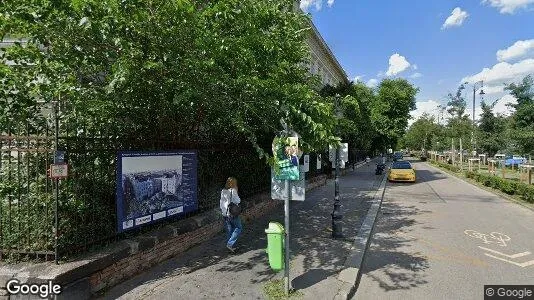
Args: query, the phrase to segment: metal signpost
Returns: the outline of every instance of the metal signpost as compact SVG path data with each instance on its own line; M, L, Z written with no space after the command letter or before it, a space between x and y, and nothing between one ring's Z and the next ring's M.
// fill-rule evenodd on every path
M284 248L284 283L286 295L289 295L289 291L292 289L289 274L289 236L290 232L289 225L289 203L292 199L293 189L292 181L304 181L304 177L299 167L299 159L302 154L298 146L298 133L288 131L286 127L284 132L273 140L273 152L278 170L272 175L272 194L281 190L281 195L274 196L273 199L277 199L284 200L285 225ZM285 184L283 188L279 188L283 180ZM285 192L287 186L287 195Z

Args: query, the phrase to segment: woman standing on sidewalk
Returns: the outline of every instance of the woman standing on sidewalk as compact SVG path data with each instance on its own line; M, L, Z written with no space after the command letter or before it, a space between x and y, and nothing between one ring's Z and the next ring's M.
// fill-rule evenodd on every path
M237 240L239 236L242 231L242 224L239 216L231 216L229 209L230 201L236 204L240 204L240 199L238 195L238 190L237 181L234 177L229 177L226 182L225 187L221 192L220 205L221 210L224 220L225 227L228 235L227 247L233 254L237 249L235 246Z

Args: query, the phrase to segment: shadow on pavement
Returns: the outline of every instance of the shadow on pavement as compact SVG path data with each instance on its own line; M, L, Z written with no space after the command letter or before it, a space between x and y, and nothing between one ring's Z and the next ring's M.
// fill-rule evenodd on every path
M290 245L291 251L293 283L295 288L304 289L320 282L341 270L344 264L346 257L370 204L368 194L378 186L380 177L374 175L374 170L362 168L343 177L340 181L340 192L342 196L343 230L348 239L332 239L330 229L333 204L333 183L320 187L306 195L306 201L300 202L294 201L290 203ZM283 278L283 272L276 273L270 269L265 249L267 245L265 230L271 220L284 224L284 214L283 207L281 204L275 211L244 225L244 231L238 241L239 252L231 255L226 248L226 233L222 231L215 237L188 250L184 253L166 261L108 291L103 299L114 299L128 293L137 287L145 285L145 289L166 284L167 282L202 269L209 274L215 272L212 280L217 280L217 273L228 274L245 272L244 282L239 283L244 287L264 283L274 278ZM210 278L204 279L209 282Z
M336 272L330 271L330 272L323 269L310 269L305 273L294 278L292 282L292 287L298 290L307 288L316 284L324 280Z
M381 213L379 213L377 222L371 244L364 262L363 274L365 274L377 282L381 288L387 291L402 289L407 289L428 283L424 278L424 270L430 267L427 258L419 253L411 253L404 249L409 247L413 239L409 234L410 227L420 223L415 220L415 216L425 213L414 206L399 205L394 202L384 201L382 205ZM377 270L381 273L375 275L370 273Z

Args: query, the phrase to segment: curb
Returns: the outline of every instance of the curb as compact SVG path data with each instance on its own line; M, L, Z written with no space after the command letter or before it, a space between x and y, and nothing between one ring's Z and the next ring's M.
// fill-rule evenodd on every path
M387 178L387 176L384 176L380 185L376 192L371 206L367 214L346 260L344 264L344 269L338 274L337 279L343 282L343 283L334 299L336 300L349 299L354 296L359 285L361 277L361 268L368 248L370 244L371 236L376 222L376 218L384 197Z

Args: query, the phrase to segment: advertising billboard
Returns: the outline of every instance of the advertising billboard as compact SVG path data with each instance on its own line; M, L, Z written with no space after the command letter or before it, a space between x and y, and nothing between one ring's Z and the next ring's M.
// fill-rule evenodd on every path
M160 152L119 152L117 159L117 186L116 199L118 230L120 232L169 217L173 217L197 210L198 206L197 195L197 151L186 151Z

